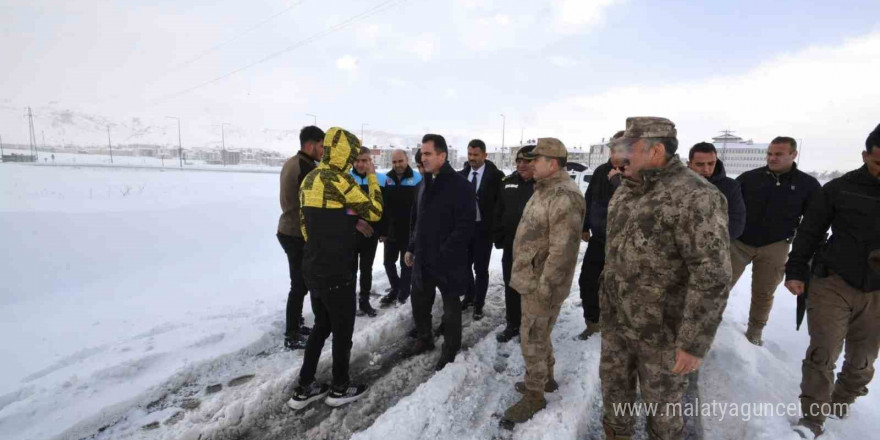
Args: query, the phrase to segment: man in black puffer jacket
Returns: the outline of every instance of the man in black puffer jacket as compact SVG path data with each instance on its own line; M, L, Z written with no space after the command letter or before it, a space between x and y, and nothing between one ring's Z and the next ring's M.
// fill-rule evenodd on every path
M495 337L500 342L506 342L519 335L521 323L521 299L519 293L509 286L513 259L513 241L525 207L534 192L534 184L531 152L536 146L529 145L521 148L517 153L516 160L517 170L503 180L495 211L493 239L496 249L503 249L502 262L502 272L505 290L506 328Z
M731 287L735 285L747 265L752 264L751 303L746 338L755 345L763 345L762 332L769 318L775 290L783 280L785 263L795 231L814 194L821 188L816 179L797 169L794 160L797 156L797 143L792 137L777 137L768 145L766 166L743 173L735 179L740 183L746 210L746 224L743 234L730 244L733 273Z
M693 145L689 152L688 168L706 178L724 194L728 202L728 225L731 242L739 237L745 228L746 218L746 210L740 186L736 180L727 177L723 162L717 158L717 150L713 144L704 142Z
M612 148L610 160L595 169L585 194L586 210L582 231L582 240L589 243L583 258L582 266L578 282L581 296L586 329L579 335L580 339L585 340L600 330L599 320L600 316L599 282L605 263L605 252L606 230L609 203L616 189L621 183L624 159L620 151L614 151L614 141L623 136L624 131L619 131L612 138Z
M880 348L880 124L868 138L862 156L865 165L827 183L818 193L803 218L786 265L786 287L795 295L804 294L806 281L811 278L807 310L810 343L803 362L800 400L803 418L795 429L802 434L821 435L826 417L844 418L855 399L866 394L874 373L873 367ZM835 364L845 344L846 349L843 366L834 383ZM829 226L833 232L826 244L822 244ZM811 258L813 262L812 275L809 265Z

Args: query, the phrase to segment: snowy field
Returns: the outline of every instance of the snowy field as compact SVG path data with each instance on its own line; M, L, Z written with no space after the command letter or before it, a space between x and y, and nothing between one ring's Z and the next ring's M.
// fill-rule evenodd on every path
M139 156L121 156L115 153L112 158L106 154L82 154L62 152L49 152L39 151L37 164L45 166L88 166L111 167L165 168L172 171L180 168L180 162L178 158L143 157ZM219 164L209 164L204 160L187 159L184 164L184 168L189 169L224 171L275 172L280 172L281 166L274 166L247 164L230 165L226 166ZM4 154L9 155L13 154L26 155L32 154L28 150L12 149L4 148Z
M435 375L431 369L439 352L410 359L401 358L411 324L410 305L380 310L378 318L357 318L352 359L352 375L373 385L363 400L332 411L319 403L297 414L285 408L303 353L280 350L288 281L285 257L274 235L279 212L277 174L231 173L185 173L148 170L58 167L0 163L0 237L5 257L0 265L0 356L0 439L262 439L266 438L451 439L517 438L600 439L599 339L583 342L574 338L584 328L576 283L553 332L560 390L548 396L548 408L509 434L498 429L499 416L519 397L512 387L525 371L518 343L499 344L494 340L504 318L499 253L494 251L486 318L478 324L465 315L464 350L453 364ZM753 405L766 403L790 406L798 402L801 361L808 342L806 330L794 331L794 298L781 287L762 348L751 346L743 336L749 307L748 270L733 292L719 333L699 377L699 402L737 404L740 414L706 414L700 419L705 439L796 439L789 427L798 417L786 414L758 414ZM848 421L829 421L827 439L872 438L880 431L880 398L874 391L857 402ZM388 284L381 265L381 245L374 266L374 293L383 294ZM318 375L329 379L329 340ZM306 321L313 321L306 302Z

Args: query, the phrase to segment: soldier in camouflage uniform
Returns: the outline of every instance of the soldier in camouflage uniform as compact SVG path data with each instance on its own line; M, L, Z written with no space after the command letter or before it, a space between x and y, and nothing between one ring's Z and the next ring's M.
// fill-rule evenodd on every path
M514 238L512 272L510 287L521 294L522 316L520 334L522 351L526 366L525 381L516 384L515 389L524 394L523 398L505 412L504 423L509 424L525 422L546 405L543 393L555 391L557 386L553 376L554 358L550 335L559 313L563 301L568 297L578 256L581 229L585 210L584 198L565 170L567 151L562 142L554 138L541 138L529 156L533 159L535 184L534 193L526 205Z
M676 131L673 123L665 118L640 117L627 119L627 128L619 147L626 150L628 161L623 183L610 202L607 230L607 259L602 286L601 322L603 326L600 371L604 404L603 425L608 439L629 439L633 434L634 414L615 413L615 404L635 403L637 382L645 404L658 404L658 414L648 417L648 434L651 439L679 439L682 435L683 422L680 413L666 413L667 403L679 404L687 385L686 375L696 370L710 347L727 301L731 270L726 199L712 184L687 168L674 153L677 147Z

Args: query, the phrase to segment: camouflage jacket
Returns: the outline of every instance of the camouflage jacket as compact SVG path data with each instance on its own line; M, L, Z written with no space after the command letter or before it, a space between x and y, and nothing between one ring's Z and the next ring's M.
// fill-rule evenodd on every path
M674 346L702 358L710 347L727 301L731 276L727 207L726 199L710 182L686 168L676 155L665 167L642 171L642 182L626 179L610 201L607 231L606 265L603 272L601 318L607 329L659 346Z
M559 305L569 294L573 275L578 256L581 229L585 210L585 201L577 186L564 170L548 178L535 182L534 192L525 207L517 229L513 245L513 259L510 286L522 295L536 294L550 306Z

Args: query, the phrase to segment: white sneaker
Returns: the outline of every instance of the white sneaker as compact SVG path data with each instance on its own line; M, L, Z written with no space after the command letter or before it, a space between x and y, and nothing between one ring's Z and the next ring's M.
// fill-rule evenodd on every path
M304 408L314 401L321 399L328 395L330 392L330 387L326 384L314 382L307 387L298 386L295 388L293 396L287 401L287 406L294 410L298 410Z
M352 385L343 391L332 390L327 397L325 401L326 404L333 407L338 407L355 401L361 398L365 394L368 389L367 385L359 384L361 385Z

